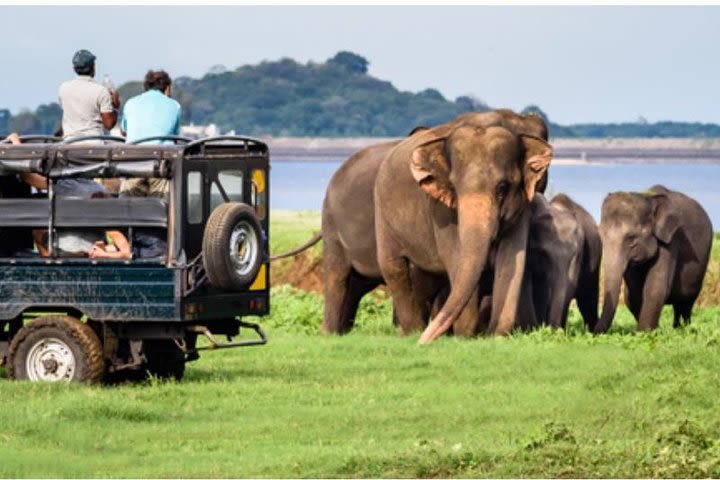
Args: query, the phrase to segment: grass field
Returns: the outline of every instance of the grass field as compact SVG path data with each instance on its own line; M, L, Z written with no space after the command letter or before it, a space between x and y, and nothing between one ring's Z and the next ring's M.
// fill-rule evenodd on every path
M673 331L668 309L658 331L636 335L630 315L622 308L609 335L594 337L586 333L574 309L566 332L545 330L503 338L460 339L444 338L427 347L416 346L417 336L398 337L391 325L389 303L383 291L367 297L362 303L356 329L345 337L324 337L318 333L322 309L321 296L280 285L272 291L272 315L262 320L271 340L267 346L205 353L199 362L190 364L182 383L151 380L142 384L113 386L45 385L0 381L0 477L702 477L720 477L720 307L708 306L696 309L692 325ZM299 228L290 214L274 215L273 241L290 247L302 243L317 226L317 215L303 214Z

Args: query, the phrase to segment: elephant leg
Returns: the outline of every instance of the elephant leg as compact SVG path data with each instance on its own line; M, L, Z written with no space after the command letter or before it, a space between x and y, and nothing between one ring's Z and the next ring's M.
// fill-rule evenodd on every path
M347 318L347 312L352 309L347 309L350 276L352 272L352 268L339 241L325 238L323 260L324 292L324 316L322 329L326 333L332 333L341 334L346 333L352 328L354 318Z
M489 333L504 335L509 334L514 327L517 320L518 308L525 270L530 217L530 209L526 208L517 222L503 237L498 245L495 266L495 275L492 294L493 300L491 319Z
M583 318L585 324L589 332L593 332L598 321L599 283L599 270L592 272L584 269L579 280L579 286L575 296L579 310Z
M638 330L647 330L657 328L661 312L669 293L669 283L674 271L675 262L671 257L670 253L665 248L660 248L657 259L653 266L649 268L643 288L643 301L638 320Z
M482 295L480 299L479 306L479 316L478 333L487 331L490 325L492 302L492 297L489 295Z
M422 302L422 318L428 319L435 315L440 309L447 298L449 281L446 276L430 273L411 265L410 272L410 278L413 294L415 298ZM445 292L441 292L444 288Z
M540 325L539 318L536 308L537 303L534 298L538 293L533 277L530 272L526 272L523 281L517 316L517 327L522 330L527 331Z
M674 328L677 328L684 324L688 324L690 323L692 308L694 301L688 302L678 302L673 305L674 311L674 320L673 324Z
M564 315L567 310L568 296L568 289L566 276L566 272L559 271L554 267L550 273L555 279L551 287L550 302L548 316L548 322L551 327L556 328L563 328L565 321Z
M646 272L643 270L635 269L637 270L629 271L625 278L626 286L624 290L624 300L626 305L636 320L639 321L643 303L643 294L646 276Z
M478 290L475 289L466 305L453 325L453 334L457 336L469 337L477 335L479 332L480 325L479 316L479 299Z
M426 309L423 305L423 299L419 299L413 294L409 263L407 259L401 257L393 259L382 259L380 262L380 268L387 285L391 292L393 298L397 321L402 334L404 335L417 330L421 330L425 327L427 319L423 317L423 313Z

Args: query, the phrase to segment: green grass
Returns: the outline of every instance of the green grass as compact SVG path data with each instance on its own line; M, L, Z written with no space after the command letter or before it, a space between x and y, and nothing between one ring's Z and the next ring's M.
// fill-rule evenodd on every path
M574 311L568 333L542 330L527 335L469 340L445 338L425 348L416 346L417 336L403 338L389 333L390 316L377 314L370 299L355 332L343 337L319 336L315 294L297 296L289 306L282 303L294 293L285 288L274 294L274 313L266 323L271 340L265 347L209 352L198 362L188 365L185 381L99 387L1 382L3 405L0 415L0 477L559 477L716 477L720 475L720 418L716 415L720 386L720 308L703 308L691 326L673 332L667 313L660 330L647 334L634 334L626 311L609 336L593 337L584 332ZM293 311L299 326L286 322Z
M390 302L382 291L363 299L354 332L340 338L319 335L322 307L321 296L283 286L272 289L272 314L261 321L271 339L267 346L208 352L197 362L189 364L182 383L151 380L142 384L113 386L48 385L0 381L0 477L598 477L720 477L720 307L697 308L691 325L673 331L670 309L665 309L659 330L637 335L630 314L622 307L608 335L594 337L586 333L576 310L572 309L567 332L545 329L506 338L442 339L426 347L417 346L417 335L401 338L391 324ZM294 233L301 242L310 236L307 230ZM273 239L284 236L279 226Z
M319 212L311 211L296 211L274 210L270 214L271 228L271 253L276 254L291 250L303 244L312 237L314 233L320 231L321 227L321 221ZM315 246L313 250L319 254L321 251L322 241Z

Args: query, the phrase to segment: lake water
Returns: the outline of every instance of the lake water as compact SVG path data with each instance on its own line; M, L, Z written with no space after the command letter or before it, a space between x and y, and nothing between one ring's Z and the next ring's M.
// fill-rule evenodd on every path
M643 164L623 163L603 164L565 165L557 164L551 166L547 194L549 198L556 193L565 193L582 205L599 221L602 202L607 194L614 191L642 191L656 184L661 184L671 189L685 193L697 200L707 211L712 221L714 230L720 230L720 164L710 163L653 163ZM330 162L273 162L271 172L271 208L289 210L320 210L328 182L341 163L345 158Z

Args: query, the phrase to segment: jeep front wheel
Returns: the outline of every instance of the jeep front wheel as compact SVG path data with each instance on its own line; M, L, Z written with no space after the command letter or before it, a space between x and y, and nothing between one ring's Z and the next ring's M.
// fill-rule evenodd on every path
M95 383L102 379L104 371L104 363L102 346L95 332L88 326L77 319L65 316L44 316L36 319L21 328L13 338L9 348L7 365L8 375L11 379L36 381L67 382L73 381Z
M204 267L210 282L214 287L227 290L242 290L248 287L256 277L262 261L263 251L262 230L254 211L250 206L239 203L223 203L213 210L205 227L202 248Z

